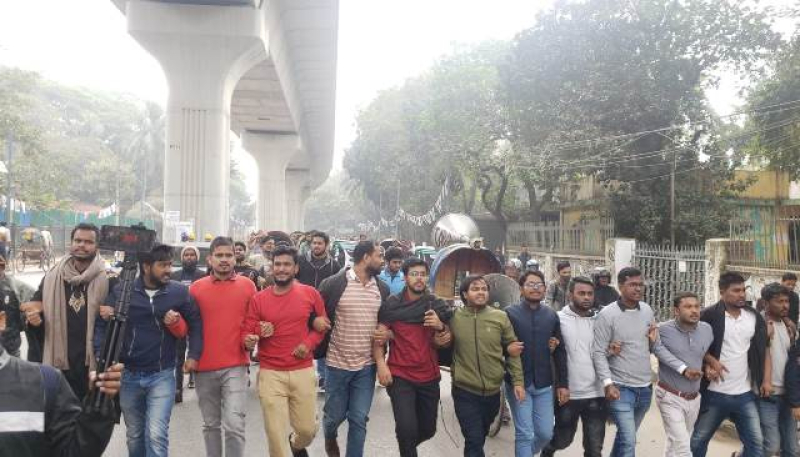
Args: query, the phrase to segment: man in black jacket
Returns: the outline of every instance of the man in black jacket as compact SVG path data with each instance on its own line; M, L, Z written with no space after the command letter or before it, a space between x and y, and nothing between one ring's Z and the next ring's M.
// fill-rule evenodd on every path
M719 284L721 302L704 310L701 319L711 325L714 339L705 358L707 379L701 386L702 398L699 416L691 440L691 449L694 457L705 457L709 442L723 420L730 418L735 425L743 446L741 457L763 457L763 437L759 419L757 397L753 391L760 391L764 380L767 340L767 329L763 317L745 303L745 279L739 274L732 271L720 275Z
M0 344L0 455L19 457L100 457L111 439L117 415L112 407L98 413L85 411L60 371L51 367L28 362L12 356ZM122 365L116 365L101 376L95 385L112 398L119 392ZM0 332L5 329L6 314L0 311Z
M188 287L194 282L206 276L205 274L198 266L200 255L199 249L194 246L185 246L181 251L181 269L171 274L171 279L180 282ZM184 365L186 360L187 344L186 338L181 338L177 341L176 350L176 359L175 372L176 384L175 403L182 403L183 399L184 377ZM194 373L191 371L188 386L192 390L194 387Z
M796 284L798 279L796 274L791 272L787 272L782 275L781 281L781 285L787 288L790 292L789 299L789 307L788 316L796 326L798 323L798 319L800 316L800 298L795 291Z

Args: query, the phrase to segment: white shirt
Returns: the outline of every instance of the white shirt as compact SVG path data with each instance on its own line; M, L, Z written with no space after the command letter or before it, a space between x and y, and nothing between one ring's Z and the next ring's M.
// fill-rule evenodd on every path
M721 374L725 381L711 383L707 389L715 392L730 395L739 395L751 391L750 372L748 362L748 353L752 339L755 333L756 319L754 314L746 310L741 310L739 316L735 318L726 311L725 316L725 329L720 358L720 362L725 365L728 371Z
M790 336L786 325L782 322L773 322L774 333L770 345L770 352L772 368L772 385L776 394L784 394L784 373L786 364L788 360L788 354L791 344Z

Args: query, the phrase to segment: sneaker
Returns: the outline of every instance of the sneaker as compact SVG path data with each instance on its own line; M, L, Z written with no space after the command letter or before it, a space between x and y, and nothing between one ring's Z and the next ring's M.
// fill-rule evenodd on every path
M193 389L195 388L195 384L193 379L190 379L187 386L189 389Z
M340 452L337 440L335 439L325 439L325 450L328 457L340 457Z
M183 401L182 391L176 391L175 398L175 402L176 404L184 402Z

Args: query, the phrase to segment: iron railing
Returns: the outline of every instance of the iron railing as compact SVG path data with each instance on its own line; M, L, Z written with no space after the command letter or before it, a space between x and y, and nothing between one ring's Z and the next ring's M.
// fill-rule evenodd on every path
M644 300L652 307L657 319L663 321L672 318L672 308L671 301L678 292L692 292L698 295L700 303L703 303L705 279L705 251L703 247L672 247L668 245L651 245L637 242L634 253L634 263L642 273L645 284L644 295Z
M789 269L794 270L800 269L800 216L782 210L774 211L767 211L761 210L738 216L730 221L730 241L728 247L728 263L732 265L785 270Z
M508 224L506 240L507 249L519 252L521 245L526 244L530 251L541 252L552 252L599 256L604 255L606 239L613 238L614 234L613 222L609 220L604 220L568 227L562 226L558 223L534 222L513 222Z

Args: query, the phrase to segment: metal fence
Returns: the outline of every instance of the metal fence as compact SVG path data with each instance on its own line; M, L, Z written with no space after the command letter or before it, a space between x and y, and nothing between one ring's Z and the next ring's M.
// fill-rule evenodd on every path
M705 251L703 247L672 247L668 245L650 245L642 243L637 243L634 253L634 264L641 270L645 281L644 300L651 306L659 321L667 320L672 317L671 300L679 292L687 291L697 294L702 305L703 301L705 274Z
M787 269L796 270L800 269L800 216L780 211L775 215L774 211L754 211L742 216L738 216L730 221L730 240L728 252L729 264L762 268Z
M559 223L533 222L515 222L508 224L506 242L507 249L518 251L522 244L526 244L531 251L567 253L587 255L603 255L605 248L605 240L614 236L613 222L608 220L602 220L572 227L563 227Z

